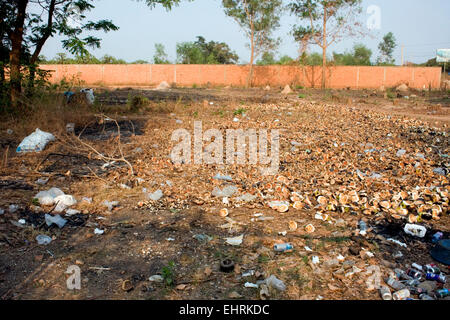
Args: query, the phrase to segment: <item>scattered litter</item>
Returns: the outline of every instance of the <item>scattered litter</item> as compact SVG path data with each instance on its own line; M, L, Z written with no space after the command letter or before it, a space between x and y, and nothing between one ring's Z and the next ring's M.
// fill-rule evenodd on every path
M319 264L320 262L320 260L318 256L313 256L312 259L312 263L315 264Z
M311 224L310 224L306 226L305 229L307 233L314 233L315 231L315 227Z
M58 204L56 206L53 212L60 213L64 211L68 208L76 204L78 202L77 201L73 196L69 195L61 195L54 198L54 202Z
M406 244L401 242L397 240L392 238L388 238L387 241L389 241L401 246L406 248L407 246Z
M258 289L259 287L259 285L257 284L252 283L248 282L246 282L244 286L247 288L254 288Z
M150 277L149 280L151 282L155 282L160 283L164 281L164 278L162 276L158 275L154 275Z
M270 275L265 281L266 285L270 288L272 288L280 291L284 291L286 290L286 286L283 281L282 281L273 275Z
M26 220L22 219L18 220L18 223L22 225L25 225L26 224Z
M247 193L235 198L235 201L240 202L251 202L257 199L257 195L254 195Z
M251 270L247 272L242 274L242 276L243 278L248 277L250 277L254 275L255 274L254 270Z
M148 193L148 198L153 201L159 201L164 195L162 191L163 190L157 190L156 192L149 194Z
M94 234L99 235L105 234L104 233L105 231L98 228L97 227L94 231Z
M16 213L14 212L18 211L19 207L18 205L13 205L15 204L11 205L8 207L8 211L11 213Z
M48 214L45 214L45 220L48 227L49 225L49 228L52 224L56 224L59 228L63 228L67 222L67 220L63 218L59 215L52 216Z
M94 104L95 101L94 90L90 88L83 88L85 89L81 89L80 92L85 94L87 102L91 105Z
M226 243L233 246L238 246L242 244L244 235L242 235L237 237L231 238L226 238Z
M24 139L17 148L16 151L17 153L38 152L43 151L48 143L52 141L55 141L55 137L50 133L44 132L37 128L36 131Z
M213 177L213 179L218 180L227 181L232 182L233 180L231 176L229 176L217 174L217 175Z
M236 186L228 186L223 189L221 189L217 187L213 190L212 195L216 197L222 197L220 198L226 197L230 197L235 194L238 190Z
M115 207L119 206L119 202L117 201L113 201L111 202L106 200L101 204L109 209L108 210L108 211L112 211Z
M305 245L304 249L309 252L313 252L313 251L310 247L306 246Z
M4 209L0 209L0 215L3 215L5 213Z
M52 242L52 238L48 236L44 235L38 235L36 238L37 243L40 245L46 245L51 243Z
M86 202L90 204L92 203L93 199L92 198L84 197L82 198L82 202Z
M438 168L436 168L432 171L435 173L439 175L446 176L447 174L445 169L440 167Z
M407 234L421 238L423 238L425 235L427 231L425 227L418 225L410 224L406 224L404 228L405 233L407 233Z
M39 178L35 183L39 185L45 185L49 180L49 178Z
M274 247L274 251L279 252L283 252L292 251L293 249L293 245L289 243L285 243L281 244L275 244Z
M213 237L203 234L196 234L198 235L194 235L193 238L199 241L204 242L209 242L213 240Z
M66 216L68 217L82 213L81 212L81 211L73 209L67 209L66 212Z
M233 261L229 259L226 259L220 262L220 269L222 272L229 273L233 272L235 268L235 265Z

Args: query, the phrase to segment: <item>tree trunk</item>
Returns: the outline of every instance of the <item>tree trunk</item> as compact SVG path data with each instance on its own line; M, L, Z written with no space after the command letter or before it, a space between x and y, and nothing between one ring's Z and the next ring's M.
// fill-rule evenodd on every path
M323 51L322 78L322 89L326 89L326 75L327 59L326 54L327 56L327 31L326 27L327 19L327 11L325 6L324 10L323 27L323 42L322 47Z
M253 71L254 63L255 44L254 35L254 27L252 18L250 22L251 26L251 48L250 67L249 74L247 80L246 88L248 88L252 86Z
M12 49L10 53L10 100L12 107L16 108L20 107L21 83L21 57L23 37L25 17L26 13L26 9L28 4L28 0L18 0L16 20L14 24L14 29L10 36L11 43Z

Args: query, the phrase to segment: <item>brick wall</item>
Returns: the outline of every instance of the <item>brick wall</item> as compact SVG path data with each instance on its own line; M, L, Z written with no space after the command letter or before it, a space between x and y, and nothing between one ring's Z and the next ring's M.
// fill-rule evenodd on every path
M164 81L182 86L203 85L209 84L218 85L244 86L248 75L249 67L232 65L41 65L41 69L52 70L51 82L58 82L64 79L69 80L75 78L84 81L86 85L124 86L147 86L156 85ZM376 67L354 66L327 67L327 88L378 88L383 85L387 88L396 86L402 83L407 83L410 87L419 89L431 87L435 89L440 88L441 78L441 69L437 67ZM269 85L274 86L283 86L287 84L301 85L305 87L320 87L322 75L321 67L272 66L255 66L254 73L254 85L259 86Z

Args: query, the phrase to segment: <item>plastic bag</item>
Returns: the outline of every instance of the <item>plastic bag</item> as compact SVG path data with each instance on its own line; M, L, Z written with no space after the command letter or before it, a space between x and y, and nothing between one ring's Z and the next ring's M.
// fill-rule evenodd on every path
M30 135L25 138L18 147L16 151L18 153L35 152L39 152L45 149L46 145L50 142L55 140L55 137L50 133L44 132L37 128L36 131Z
M86 98L89 104L94 104L95 98L93 89L89 89L88 88L80 90L80 92L85 94L86 96Z

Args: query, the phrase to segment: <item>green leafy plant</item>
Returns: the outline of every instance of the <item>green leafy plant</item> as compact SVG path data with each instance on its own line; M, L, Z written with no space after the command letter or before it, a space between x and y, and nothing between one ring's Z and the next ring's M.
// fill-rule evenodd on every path
M243 115L246 111L244 108L240 108L236 110L235 109L234 114L235 116L239 115Z
M175 263L172 261L170 261L167 266L164 266L161 271L163 279L167 286L173 286L174 284L175 272L174 274Z

